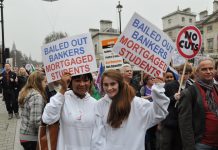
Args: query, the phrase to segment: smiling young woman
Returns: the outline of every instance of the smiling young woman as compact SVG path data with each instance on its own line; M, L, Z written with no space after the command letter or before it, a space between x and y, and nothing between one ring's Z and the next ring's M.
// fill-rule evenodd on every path
M72 76L72 78L70 74L64 74L61 79L61 88L59 92L50 99L50 103L47 104L44 110L42 118L43 122L47 124L53 124L59 120L60 126L57 144L57 150L71 149L84 150L90 150L92 133L94 126L95 117L94 112L94 108L96 100L88 93L93 79L91 73L86 74ZM69 86L69 91L68 89Z
M164 90L162 81L158 78L154 79L155 84L152 89L152 98L155 100L152 103L139 97L136 97L134 89L126 82L119 71L113 70L107 70L102 77L101 83L105 96L97 102L95 113L96 118L95 122L95 126L92 137L92 150L119 150L123 149L134 150L144 150L144 146L145 134L148 128L153 126L158 123L166 117L167 113L167 108L169 103L169 99L164 95Z

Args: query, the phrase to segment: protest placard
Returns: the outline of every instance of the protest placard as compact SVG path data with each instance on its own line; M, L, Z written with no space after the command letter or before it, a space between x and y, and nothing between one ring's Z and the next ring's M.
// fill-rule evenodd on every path
M182 85L186 68L186 66L188 63L188 59L191 59L195 57L199 52L201 48L202 42L202 36L200 31L197 27L193 26L185 26L187 27L183 27L179 32L176 40L176 44L178 51L179 54L186 59L186 61L183 70L180 82L179 91L180 93Z
M185 63L186 61L186 59L180 55L177 51L174 51L173 55L172 56L172 65L173 67L177 67Z
M195 57L197 55L201 48L202 42L202 36L200 31L197 27L193 26L187 26L183 28L179 31L179 33L177 37L176 44L178 51L180 55L187 59L191 59Z
M78 75L87 73L97 71L97 68L95 55L92 41L91 36L91 34L83 34L79 35L68 38L61 39L51 43L45 45L41 47L43 61L47 78L48 82L49 83L60 79L64 72L68 72L72 74L73 75Z
M164 71L166 71L169 64L170 63L173 51L175 51L175 45L173 42L166 34L151 23L136 13L135 13L129 22L127 26L119 38L113 49L115 52L131 63L131 64L136 65L139 67L145 72L153 76L162 76Z
M114 38L110 39L102 40L102 47L104 59L104 62L105 70L112 69L120 69L118 68L122 67L123 63L123 58L118 55L119 54L114 53L114 51L112 51L112 47L113 47L117 40L117 38Z

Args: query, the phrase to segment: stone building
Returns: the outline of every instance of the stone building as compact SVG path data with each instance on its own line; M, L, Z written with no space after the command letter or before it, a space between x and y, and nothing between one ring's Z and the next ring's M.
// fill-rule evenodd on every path
M209 15L207 10L205 10L199 13L200 19L200 20L196 22L196 25L201 31L203 39L202 48L203 53L206 54L210 55L212 58L217 59L218 59L218 1L216 0L214 0L213 5L213 10L212 14Z
M91 33L94 47L95 51L97 65L99 66L100 63L103 62L103 57L102 46L101 41L104 40L108 39L115 38L119 37L120 34L118 30L113 28L112 25L112 21L108 20L100 20L100 29L96 29L90 28L89 31Z
M175 43L177 36L177 35L181 28L185 27L183 26L193 25L196 21L196 16L195 14L191 12L191 8L187 8L182 10L178 9L180 8L178 7L177 11L171 13L163 17L162 18L163 26L163 30Z

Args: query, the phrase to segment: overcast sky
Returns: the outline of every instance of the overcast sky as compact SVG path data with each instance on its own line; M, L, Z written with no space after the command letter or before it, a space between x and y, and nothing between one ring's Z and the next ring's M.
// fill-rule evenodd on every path
M27 56L31 55L33 59L41 61L41 48L44 38L53 31L60 31L68 33L71 36L88 32L90 28L99 28L100 26L99 20L111 20L113 23L113 28L118 28L119 24L118 13L116 7L118 0L60 0L53 2L46 2L42 0L5 0L4 3L5 47L9 47L11 50L13 42L16 44L16 48L26 54ZM199 12L207 9L210 15L212 13L213 3L214 0L120 0L122 6L123 4L122 15L122 29L124 29L134 12L138 13L145 18L161 29L162 29L162 22L161 18L166 15L177 10L177 8L183 9L190 7L192 12L199 14Z

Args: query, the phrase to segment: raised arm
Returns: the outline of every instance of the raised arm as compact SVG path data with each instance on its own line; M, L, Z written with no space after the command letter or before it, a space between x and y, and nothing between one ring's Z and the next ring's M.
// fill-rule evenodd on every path
M47 104L44 110L42 117L43 122L47 124L52 124L56 122L60 119L61 110L65 100L65 95L64 97L65 92L66 92L71 80L71 77L69 73L65 73L62 77L60 81L61 87L60 91L50 99L50 103Z

